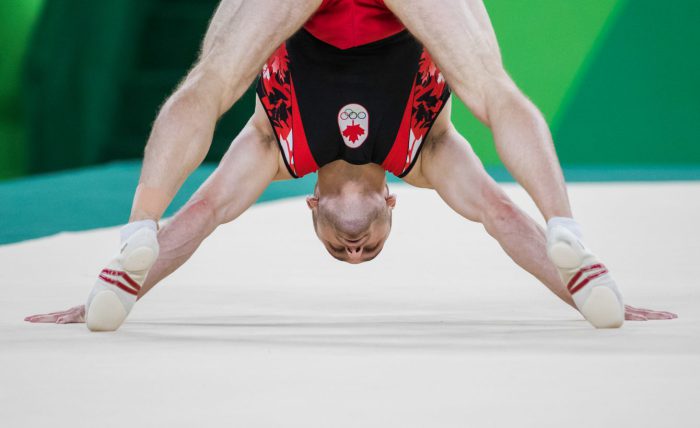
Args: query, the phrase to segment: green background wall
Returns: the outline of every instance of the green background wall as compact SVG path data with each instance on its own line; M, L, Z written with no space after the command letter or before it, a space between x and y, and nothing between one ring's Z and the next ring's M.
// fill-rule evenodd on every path
M520 1L486 0L502 48L505 65L515 80L542 110L550 124L561 161L565 165L682 164L700 164L700 26L700 2L692 0L674 0L663 2L648 0L598 0L578 1L544 0ZM489 132L475 120L463 106L458 105L453 116L460 130L470 140L486 164L498 164L498 159Z
M26 138L23 113L21 109L22 101L22 63L31 31L36 18L41 10L43 0L2 0L0 4L0 151L0 179L4 177L22 175L26 170Z
M0 39L5 54L0 65L0 177L62 169L139 157L157 109L196 57L198 45L217 0L5 0L0 3ZM559 155L566 165L673 164L700 164L700 95L698 47L700 43L700 1L674 0L662 3L650 0L485 0L503 50L505 65L516 81L542 110L553 129ZM487 165L499 164L489 133L457 102L452 117ZM251 91L221 120L209 159L216 162L252 110L253 98Z

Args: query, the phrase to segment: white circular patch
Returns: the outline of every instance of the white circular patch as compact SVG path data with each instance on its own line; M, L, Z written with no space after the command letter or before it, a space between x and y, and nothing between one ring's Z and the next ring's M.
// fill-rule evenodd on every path
M340 109L338 116L338 124L341 135L346 145L351 148L356 148L361 146L367 138L369 130L369 114L366 108L358 104L348 104Z

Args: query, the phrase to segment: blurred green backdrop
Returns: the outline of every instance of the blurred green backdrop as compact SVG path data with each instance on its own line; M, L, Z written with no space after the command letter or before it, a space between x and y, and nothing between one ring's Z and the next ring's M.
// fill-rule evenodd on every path
M26 171L27 163L27 146L26 129L22 109L22 67L31 30L43 4L43 0L5 0L0 3L0 45L2 52L0 59L0 178L21 175Z
M3 0L0 4L0 37L4 53L0 68L0 178L91 165L117 159L139 158L157 109L194 60L202 35L218 0ZM693 0L672 0L661 5L654 0L486 0L499 39L506 66L521 87L543 111L553 129L558 152L564 164L700 164L700 57L697 52L700 45L700 2ZM488 166L499 163L488 130L478 123L459 102L454 109L454 120ZM254 98L251 91L220 122L209 160L217 161L251 112Z
M127 220L139 172L141 154L157 109L194 61L206 25L219 0L1 0L0 13L0 178L25 177L0 183L0 245L64 231L76 231L121 224ZM568 181L670 180L700 180L700 27L700 3L696 0L672 0L662 3L650 0L485 0L501 44L505 63L515 80L543 111L552 129ZM510 178L500 166L488 131L457 101L452 115L459 129L469 139L492 175L501 182ZM250 90L219 124L208 160L216 162L252 111L254 97ZM308 193L314 188L314 175L297 180L272 184L258 201ZM214 167L211 162L195 172L172 203L166 216L181 206Z

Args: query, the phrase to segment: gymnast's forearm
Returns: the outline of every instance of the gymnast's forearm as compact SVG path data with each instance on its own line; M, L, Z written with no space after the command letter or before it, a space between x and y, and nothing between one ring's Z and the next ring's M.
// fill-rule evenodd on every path
M203 241L208 236L221 224L233 221L253 204L276 176L279 169L278 159L279 153L272 136L267 133L265 128L261 129L256 126L256 121L252 118L235 139L222 159L219 166L190 199L158 233L160 251L158 259L149 272L140 291L139 298L187 261Z
M150 270L138 295L139 300L162 280L183 265L194 253L203 241L207 237L215 230L219 223L214 212L205 200L191 200L168 222L161 228L158 234L158 239L160 246L160 252L157 260Z
M546 239L544 230L535 223L527 214L511 203L508 216L499 216L485 217L483 223L488 233L497 240L508 256L519 266L535 277L563 302L575 308L571 295L566 288L554 266L546 257Z
M502 248L514 262L538 279L566 304L573 305L572 300L553 264L546 258L546 240L544 232L530 217L517 207L486 172L467 141L451 126L446 132L436 135L426 145L422 154L421 172L446 203L459 214L470 220L481 222L489 234L496 239Z

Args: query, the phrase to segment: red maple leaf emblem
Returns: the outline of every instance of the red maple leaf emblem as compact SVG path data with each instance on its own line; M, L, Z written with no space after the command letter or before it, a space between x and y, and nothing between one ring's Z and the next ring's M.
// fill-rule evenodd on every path
M347 125L346 129L342 133L342 135L348 138L352 142L356 142L359 138L359 137L365 133L365 130L361 126L356 124Z

